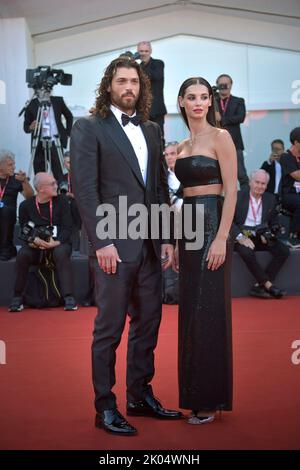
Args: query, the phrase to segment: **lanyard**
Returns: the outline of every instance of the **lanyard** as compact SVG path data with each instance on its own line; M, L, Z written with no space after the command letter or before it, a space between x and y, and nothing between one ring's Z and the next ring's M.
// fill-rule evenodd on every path
M9 175L6 179L6 181L4 186L3 189L1 185L0 188L1 188L0 191L0 200L1 202L4 196L5 191L9 180Z
M50 213L50 224L52 227L52 216L53 212L52 197L50 200L50 207L49 205ZM39 204L37 200L37 196L35 199L35 201L37 210L39 214L42 219L47 220L46 218L42 216L40 209Z
M250 194L250 202L253 216L255 223L256 226L257 224L257 216L262 204L262 198L261 198L257 208L257 211L255 211L253 203L252 197Z
M227 99L225 105L224 103L225 99L223 100L224 99L220 99L221 108L224 116L225 112L226 114L226 110L229 102L230 96Z

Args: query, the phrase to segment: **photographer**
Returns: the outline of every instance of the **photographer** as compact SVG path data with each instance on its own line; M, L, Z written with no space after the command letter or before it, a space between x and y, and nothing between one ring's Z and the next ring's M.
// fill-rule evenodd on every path
M34 264L40 264L43 252L51 249L54 262L56 266L62 292L65 302L65 310L76 310L77 306L74 298L72 294L72 285L71 264L70 260L71 252L71 247L70 240L72 223L69 205L64 196L57 195L57 184L53 176L47 173L39 173L35 175L34 184L37 194L29 199L21 203L19 210L19 217L23 238L27 239L27 245L23 246L18 253L16 261L16 278L14 290L14 297L10 306L9 311L16 312L23 310L23 295L30 266ZM51 227L53 235L45 237L45 233L51 233ZM30 228L30 224L34 226L33 234Z
M62 149L66 147L71 132L73 121L73 115L66 105L62 97L55 96L51 96L51 91L43 87L36 90L37 98L34 98L25 109L24 122L24 131L27 133L34 133L37 123L37 119L39 107L44 103L42 113L42 120L38 144L36 148L33 164L35 174L39 172L48 171L45 167L45 154L41 138L48 139L51 143L51 168L54 176L59 183L63 180L63 175L56 144L56 136L59 136ZM66 127L62 124L62 117L65 117Z
M281 156L284 151L284 142L280 139L274 139L271 144L271 154L268 160L262 163L261 169L263 169L269 174L270 178L268 185L266 190L271 193L276 195L279 199L281 192L281 184L282 170L280 160Z
M151 56L152 50L150 42L146 41L138 42L137 49L141 61L140 65L142 69L148 76L151 83L152 103L150 111L150 120L159 124L163 139L164 137L164 121L167 110L164 101L164 61L157 59L153 59Z
M21 193L26 199L34 195L33 190L27 179L26 173L20 170L15 174L15 158L12 152L2 149L0 151L0 260L6 261L13 257L17 254L16 248L13 244L14 229L16 220L17 202L18 193Z
M78 209L77 204L72 191L72 183L70 171L70 151L66 151L64 154L64 165L67 171L67 172L64 176L62 181L59 186L59 190L60 194L64 194L67 198L68 202L70 206L72 219L72 244L73 250L78 251L79 249L80 241L79 236L79 232L81 228L82 223L80 215Z
M277 222L276 199L272 194L265 192L269 180L269 176L263 169L253 171L251 175L249 186L251 190L247 189L239 191L235 214L231 233L236 241L236 250L242 258L257 282L250 292L251 296L263 298L268 298L273 297L279 299L284 295L284 292L274 285L273 281L289 255L289 248L281 243L275 236L280 227ZM256 260L255 251L264 251L267 250L274 256L264 271Z
M224 128L229 132L235 145L237 152L238 174L238 178L240 185L240 189L244 186L248 186L249 181L245 167L243 151L244 150L244 146L241 134L240 125L244 122L246 114L245 102L243 98L237 97L231 95L231 90L233 82L232 78L226 74L221 74L216 81L219 92L215 97L218 108L216 115L216 119L221 125Z

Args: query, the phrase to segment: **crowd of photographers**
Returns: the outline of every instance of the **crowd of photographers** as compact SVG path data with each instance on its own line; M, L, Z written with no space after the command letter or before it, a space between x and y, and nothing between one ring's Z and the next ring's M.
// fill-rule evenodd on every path
M31 164L36 175L33 180L34 191L25 172L20 170L16 173L14 155L6 150L0 150L0 260L6 261L16 256L16 278L10 311L17 312L23 310L23 298L30 266L45 264L50 258L56 269L65 310L77 310L77 305L72 287L71 258L72 249L78 251L80 243L81 220L72 191L72 183L70 177L70 154L61 150L66 149L73 122L72 114L61 97L51 97L51 90L54 83L71 84L70 76L60 70L40 69L38 74L27 71L29 85L35 89L35 96L25 108L24 131L32 133L32 155ZM271 154L261 167L248 177L243 156L244 146L240 126L245 121L246 111L244 99L231 95L233 80L228 74L222 74L217 78L214 90L216 106L216 119L220 126L228 130L236 147L238 164L238 177L240 188L231 234L237 251L256 280L250 291L251 295L263 298L280 298L286 293L274 284L276 276L289 255L289 250L300 248L300 127L293 129L290 135L291 147L286 151L282 139L275 139L271 144ZM141 59L141 66L150 78L153 97L150 118L159 124L163 134L166 109L163 97L164 75L164 62L151 57L151 43L140 42L135 58ZM164 143L165 158L171 202L176 211L180 211L182 202L182 190L174 172L178 141ZM177 276L167 271L164 277L164 302L177 303ZM15 225L17 217L17 197L21 192L25 199L20 205L19 212L22 246L18 253L13 242ZM260 250L269 251L273 258L264 270L258 262L255 253ZM280 218L283 213L291 223L288 232L283 236ZM43 82L43 86L38 82L36 77Z

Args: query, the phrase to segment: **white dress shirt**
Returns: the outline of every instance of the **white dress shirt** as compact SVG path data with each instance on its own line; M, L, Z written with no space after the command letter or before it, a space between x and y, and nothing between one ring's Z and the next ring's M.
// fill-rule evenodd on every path
M44 137L50 137L52 141L53 139L54 141L54 136L58 136L58 131L55 119L54 111L52 106L47 106L45 110L44 106L43 105L42 112L42 127L41 136Z
M140 125L137 126L130 122L123 127L121 118L122 114L126 114L119 109L112 105L111 104L110 108L116 118L130 141L135 153L138 160L142 176L145 184L146 184L147 176L148 150L145 138ZM129 117L134 117L136 114L136 112L131 116Z
M262 220L262 200L261 196L258 200L255 198L250 194L249 205L247 217L245 223L246 226L253 226L260 225ZM253 208L252 210L252 206L253 204ZM252 205L251 203L252 200Z
M282 174L282 170L281 166L279 162L275 160L275 185L274 194L278 194L279 186L281 180Z

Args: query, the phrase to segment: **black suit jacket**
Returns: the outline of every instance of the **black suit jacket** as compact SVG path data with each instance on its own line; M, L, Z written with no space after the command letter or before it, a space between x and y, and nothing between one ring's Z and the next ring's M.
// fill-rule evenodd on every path
M72 128L70 152L71 156L71 169L73 190L77 204L90 241L94 251L114 242L122 261L134 261L142 247L143 239L119 239L117 226L117 236L111 232L109 238L101 241L96 234L97 223L104 220L105 215L96 216L97 207L101 204L108 203L114 206L118 216L119 212L119 196L127 196L128 207L133 204L137 203L145 205L150 213L151 204L169 203L168 186L161 145L161 133L158 125L150 121L141 124L148 150L147 180L145 185L141 173L137 157L129 140L111 110L106 118L102 118L96 115L79 119ZM153 240L154 250L159 258L161 240ZM135 217L128 217L127 226L132 221ZM125 216L125 211L120 212Z
M238 193L236 208L232 226L231 233L234 239L242 230L246 220L248 212L250 201L250 194L249 187L245 189L241 190ZM278 214L276 210L276 199L274 195L268 192L265 192L262 197L262 224L267 223L271 227L277 222L277 218Z
M246 111L244 99L230 95L229 102L226 109L225 114L224 114L220 104L220 100L221 99L217 98L217 102L222 119L221 120L221 124L223 128L227 129L230 134L237 149L244 150L244 146L241 134L240 124L244 122L246 114Z
M149 62L145 66L142 62L141 65L142 69L146 72L150 79L151 83L151 90L153 98L150 113L150 118L166 114L167 110L164 101L163 89L164 87L164 62L161 60L150 58Z
M267 188L267 191L274 194L276 182L276 172L275 161L273 161L270 165L267 160L262 164L261 169L263 169L269 174L270 178ZM278 194L282 193L281 192L281 182L279 183Z
M73 116L71 112L67 107L62 97L52 96L50 98L51 104L53 108L55 119L61 142L63 148L67 148L68 137L70 136L73 123ZM25 111L24 122L24 130L27 134L32 132L29 128L30 124L37 118L39 103L37 97L30 102ZM66 129L62 122L62 116L64 116L66 120Z

